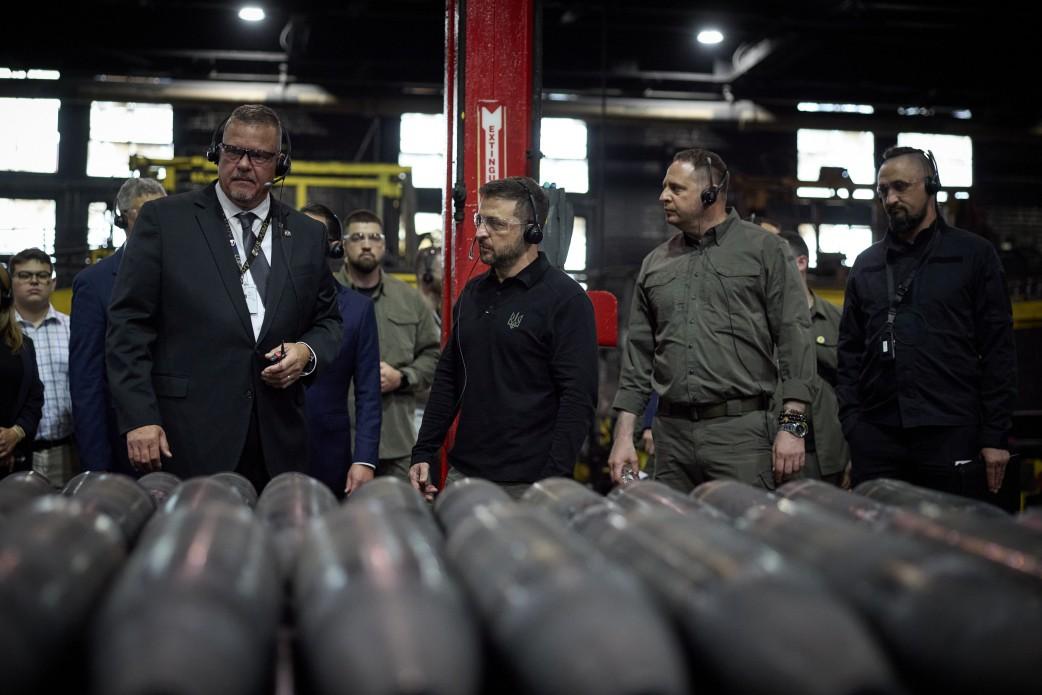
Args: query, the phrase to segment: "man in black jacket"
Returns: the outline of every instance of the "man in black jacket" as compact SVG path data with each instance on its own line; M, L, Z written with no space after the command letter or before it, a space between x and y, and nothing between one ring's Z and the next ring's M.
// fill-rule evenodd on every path
M303 383L333 360L341 343L342 323L336 302L336 284L328 270L326 234L321 224L279 202L269 193L274 180L289 172L289 146L276 113L262 105L239 106L215 134L207 156L218 164L218 182L198 190L145 203L127 245L111 300L106 347L109 382L121 432L126 433L129 462L141 471L163 468L182 477L238 470L260 490L270 477L287 470L308 470L308 444Z
M888 235L858 256L849 277L839 338L837 392L844 432L851 447L853 484L880 477L900 478L925 487L981 498L999 489L1009 457L1007 440L1017 391L1011 308L998 255L986 239L947 225L939 213L935 197L941 186L933 154L901 146L886 151L877 176L877 192L889 219Z
M501 485L509 493L517 497L532 483L549 476L571 476L577 453L591 425L597 399L597 341L592 303L579 285L561 270L553 267L538 249L549 200L534 179L514 177L486 183L479 192L479 211L475 218L476 238L481 260L492 268L466 284L452 313L452 334L440 358L416 445L413 449L410 478L414 486L430 496L435 492L429 470L457 412L460 417L454 445L449 454L448 482L464 475L486 478Z

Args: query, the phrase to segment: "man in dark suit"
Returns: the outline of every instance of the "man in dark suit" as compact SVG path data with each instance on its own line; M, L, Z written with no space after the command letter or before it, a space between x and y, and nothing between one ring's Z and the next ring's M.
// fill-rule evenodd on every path
M380 356L377 325L373 302L350 288L338 286L337 304L345 327L340 350L330 367L317 377L306 393L306 403L311 452L311 475L325 483L339 496L350 493L374 477L381 432ZM300 210L326 227L331 253L341 242L340 222L329 207L313 202ZM355 389L355 446L352 454L351 437L352 430L348 406L348 394L353 381Z
M126 433L130 463L141 470L165 469L183 477L236 469L260 490L272 475L289 470L307 470L308 450L302 378L310 377L333 361L341 341L342 324L336 303L336 288L327 266L323 226L273 199L268 192L274 181L289 171L288 138L284 138L277 115L266 106L238 106L215 135L206 156L218 164L218 182L203 189L150 202L143 207L114 287L106 345L109 380L121 431Z
M113 471L129 474L135 473L127 457L126 447L120 434L109 392L105 364L105 336L108 324L108 309L117 273L125 250L123 244L113 254L79 272L73 282L72 312L70 316L69 379L75 436L82 470ZM152 178L129 178L121 187L116 197L115 225L125 230L129 239L142 204L167 195L162 185Z

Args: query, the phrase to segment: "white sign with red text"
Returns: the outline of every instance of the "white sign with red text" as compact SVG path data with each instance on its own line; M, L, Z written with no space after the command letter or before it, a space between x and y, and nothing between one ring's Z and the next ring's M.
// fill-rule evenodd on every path
M506 136L505 129L505 106L496 101L480 102L480 110L479 185L505 177Z

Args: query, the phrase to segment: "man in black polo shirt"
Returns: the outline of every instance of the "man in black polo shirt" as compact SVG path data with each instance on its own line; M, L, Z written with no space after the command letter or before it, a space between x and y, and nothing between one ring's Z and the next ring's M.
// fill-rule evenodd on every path
M851 448L853 484L880 477L898 478L929 488L980 498L999 489L1009 457L1007 441L1017 390L1011 308L997 251L983 238L947 225L937 210L936 195L941 185L932 155L909 147L887 149L877 176L878 194L890 221L887 236L857 257L848 280L838 343L837 393L843 430Z
M436 492L430 477L430 463L434 460L458 411L459 423L449 461L448 482L466 475L492 480L516 498L532 483L549 476L571 476L577 453L592 423L597 399L597 345L593 306L581 287L564 272L551 266L538 247L548 209L548 197L535 181L526 177L512 177L487 183L479 190L479 212L475 217L476 237L481 261L492 267L488 272L471 280L462 291L452 313L452 334L440 358L412 459L410 478L414 486L429 496Z

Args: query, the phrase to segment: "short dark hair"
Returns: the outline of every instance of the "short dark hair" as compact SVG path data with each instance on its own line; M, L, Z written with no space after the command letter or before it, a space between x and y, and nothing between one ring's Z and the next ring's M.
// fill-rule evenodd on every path
M543 188L534 180L528 177L514 176L487 182L480 188L479 195L484 198L496 198L515 202L514 212L522 222L527 223L537 222L542 227L545 223L549 208L549 199ZM532 210L533 202L537 210Z
M50 256L40 249L35 247L22 250L10 258L9 263L10 272L14 274L16 266L33 261L37 261L47 265L49 269L53 272L53 264Z
M781 238L788 242L792 250L795 257L804 256L809 257L809 248L804 239L797 233L789 231L785 231L780 233Z
M705 171L707 160L712 173L712 184L722 185L721 191L726 191L729 186L729 178L725 180L728 168L722 157L714 152L700 148L689 148L678 152L674 155L673 162L679 161L691 164L695 171Z
M881 165L887 161L902 156L914 156L918 158L922 164L926 176L932 176L936 174L933 164L926 152L918 148L903 146L894 146L885 150L882 156Z
M229 116L225 125L226 130L227 124L234 121L246 124L257 125L267 125L275 127L279 137L280 149L282 141L282 125L278 116L274 110L264 105L256 104L246 104L235 108Z
M344 221L344 229L346 230L351 224L358 223L374 223L382 227L382 220L372 211L364 209L358 209L348 214Z
M321 218L326 229L327 235L330 241L339 241L339 237L341 230L338 229L337 221L337 217L330 207L317 202L310 202L300 209L300 212Z

